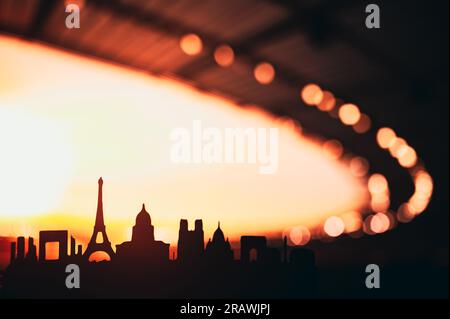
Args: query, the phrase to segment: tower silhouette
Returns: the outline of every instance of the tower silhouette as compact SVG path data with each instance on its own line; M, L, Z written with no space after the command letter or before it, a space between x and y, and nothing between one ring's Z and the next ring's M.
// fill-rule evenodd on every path
M113 258L115 254L113 250L110 242L108 239L104 222L103 214L103 210L102 191L103 181L100 176L98 183L98 199L96 217L93 233L86 250L84 253L85 258L88 259L93 253L98 251L102 251L108 254L111 259ZM102 237L102 242L97 242L97 238L101 233Z

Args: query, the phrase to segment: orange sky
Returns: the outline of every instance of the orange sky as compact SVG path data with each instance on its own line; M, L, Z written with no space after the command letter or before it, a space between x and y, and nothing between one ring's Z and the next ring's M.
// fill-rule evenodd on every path
M176 244L179 218L188 218L192 227L195 218L203 218L207 237L211 235L219 220L225 233L232 238L245 234L276 232L295 225L315 226L328 216L341 214L360 207L366 199L365 181L354 178L344 164L323 155L320 145L298 134L288 125L262 112L242 109L222 99L197 92L172 80L158 78L15 39L0 36L0 235L35 235L41 229L68 229L79 238L88 238L91 234L96 210L97 180L101 175L104 180L104 211L108 234L114 244L127 240L136 215L144 202L155 226L156 238ZM256 164L182 164L170 162L170 132L177 127L192 127L192 120L201 120L204 125L218 128L280 127L279 171L272 175L260 175Z

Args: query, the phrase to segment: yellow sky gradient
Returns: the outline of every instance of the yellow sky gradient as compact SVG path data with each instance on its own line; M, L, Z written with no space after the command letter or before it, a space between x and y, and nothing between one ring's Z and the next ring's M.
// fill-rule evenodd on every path
M242 109L223 99L198 92L173 80L159 78L16 39L0 37L0 235L35 235L42 229L68 229L79 238L84 239L90 236L95 218L98 177L104 178L104 211L108 234L114 245L128 239L135 217L144 202L151 215L157 238L176 244L179 218L188 218L192 227L195 217L204 219L206 238L211 235L220 219L225 234L234 239L243 234L261 234L280 231L296 225L315 226L329 216L360 208L368 197L363 180L355 179L344 164L323 155L320 145L298 134L288 125L260 111ZM181 165L170 162L170 132L177 127L192 127L192 120L201 120L203 125L220 128L280 127L279 171L272 175L260 175L256 164L185 164Z

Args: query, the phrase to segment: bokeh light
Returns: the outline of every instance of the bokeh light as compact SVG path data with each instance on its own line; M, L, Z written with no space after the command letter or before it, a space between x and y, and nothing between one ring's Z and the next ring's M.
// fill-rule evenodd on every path
M292 228L289 235L290 240L293 244L297 246L301 246L305 245L309 242L311 238L311 234L308 228L304 226L298 226L293 228Z
M180 47L185 54L192 56L198 55L202 50L203 46L201 38L197 35L192 33L183 36L180 41Z
M342 156L343 152L343 147L341 143L339 141L335 140L329 140L325 142L324 143L322 147L324 154L333 159L338 159Z
M417 212L413 206L408 203L403 203L399 208L397 212L397 218L399 222L406 223L410 222L414 218L417 213Z
M408 146L407 146L405 150L399 155L398 159L399 163L402 167L409 168L410 168L416 165L417 161L417 156L416 152L412 147Z
M314 84L306 84L308 85L304 86L301 92L301 97L305 104L310 105L317 105L322 101L324 94L322 90L318 85Z
M327 91L323 91L322 96L322 98L320 102L317 106L319 110L324 111L330 111L334 108L336 104L336 100L334 96L331 92ZM314 101L315 99L314 97L309 100ZM320 93L317 95L320 96Z
M371 218L370 223L370 229L375 233L379 234L385 232L389 229L390 225L390 221L389 217L385 214L381 213L377 213Z
M384 149L388 149L395 141L396 137L397 138L396 134L391 128L383 127L378 130L376 138L379 146Z
M324 230L327 235L331 237L337 237L341 235L344 231L345 227L344 223L342 219L336 216L330 216L326 221L324 225Z
M273 66L271 64L266 62L262 62L257 65L254 69L254 76L257 81L261 84L265 85L269 84L274 80L275 76L275 70Z
M217 47L214 53L214 58L217 64L223 67L227 67L233 64L234 60L234 52L232 48L230 46L226 45L222 45L218 47Z
M427 207L429 203L429 199L427 198L421 197L420 195L416 194L410 198L409 203L413 206L417 213L418 214L422 213Z
M371 204L371 209L375 212L385 212L389 209L390 203L390 198L388 194L380 193L382 194L376 194L372 195Z
M361 114L358 107L357 106L353 104L347 103L348 104L343 104L339 109L339 117L344 124L347 125L353 125L357 123L360 119L361 118Z
M345 228L345 232L348 233L352 233L357 231L361 229L362 225L362 221L360 213L356 211L351 211L346 213L341 216L343 223L344 221Z
M388 191L388 183L386 179L383 175L376 173L372 175L371 175L368 182L368 188L371 194L379 194L384 193Z
M416 192L421 194L426 197L430 197L432 195L433 189L433 181L431 177L426 171L422 170L421 170L416 173L414 178L416 190Z
M393 142L390 144L389 149L390 154L395 158L397 158L404 154L406 151L408 147L407 141L402 138L396 137Z
M371 126L371 121L368 115L364 114L361 114L361 116L359 120L356 124L354 124L353 128L355 132L360 133L360 134L365 133L370 130Z
M414 208L415 214L419 214L423 212L429 204L431 196L433 192L433 181L431 177L427 172L423 170L419 170L419 171L415 173L414 178L415 191L412 197L410 198L408 203Z

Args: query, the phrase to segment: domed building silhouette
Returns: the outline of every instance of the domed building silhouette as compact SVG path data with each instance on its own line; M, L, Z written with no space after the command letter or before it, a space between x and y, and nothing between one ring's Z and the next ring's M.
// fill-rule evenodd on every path
M132 242L139 242L154 241L154 228L151 223L151 219L150 215L145 208L145 204L143 204L141 210L136 217L135 226L133 226L132 237Z
M161 263L169 260L169 247L170 245L161 241L155 241L154 236L154 227L151 222L150 214L145 210L145 204L143 204L141 210L136 217L135 224L132 229L132 236L131 240L118 245L116 245L116 257L119 259L127 259L138 260L142 262L155 263Z
M233 251L229 242L228 237L226 240L222 230L220 227L220 221L218 227L214 233L212 240L210 238L206 246L205 253L205 258L210 262L224 262L233 261Z

